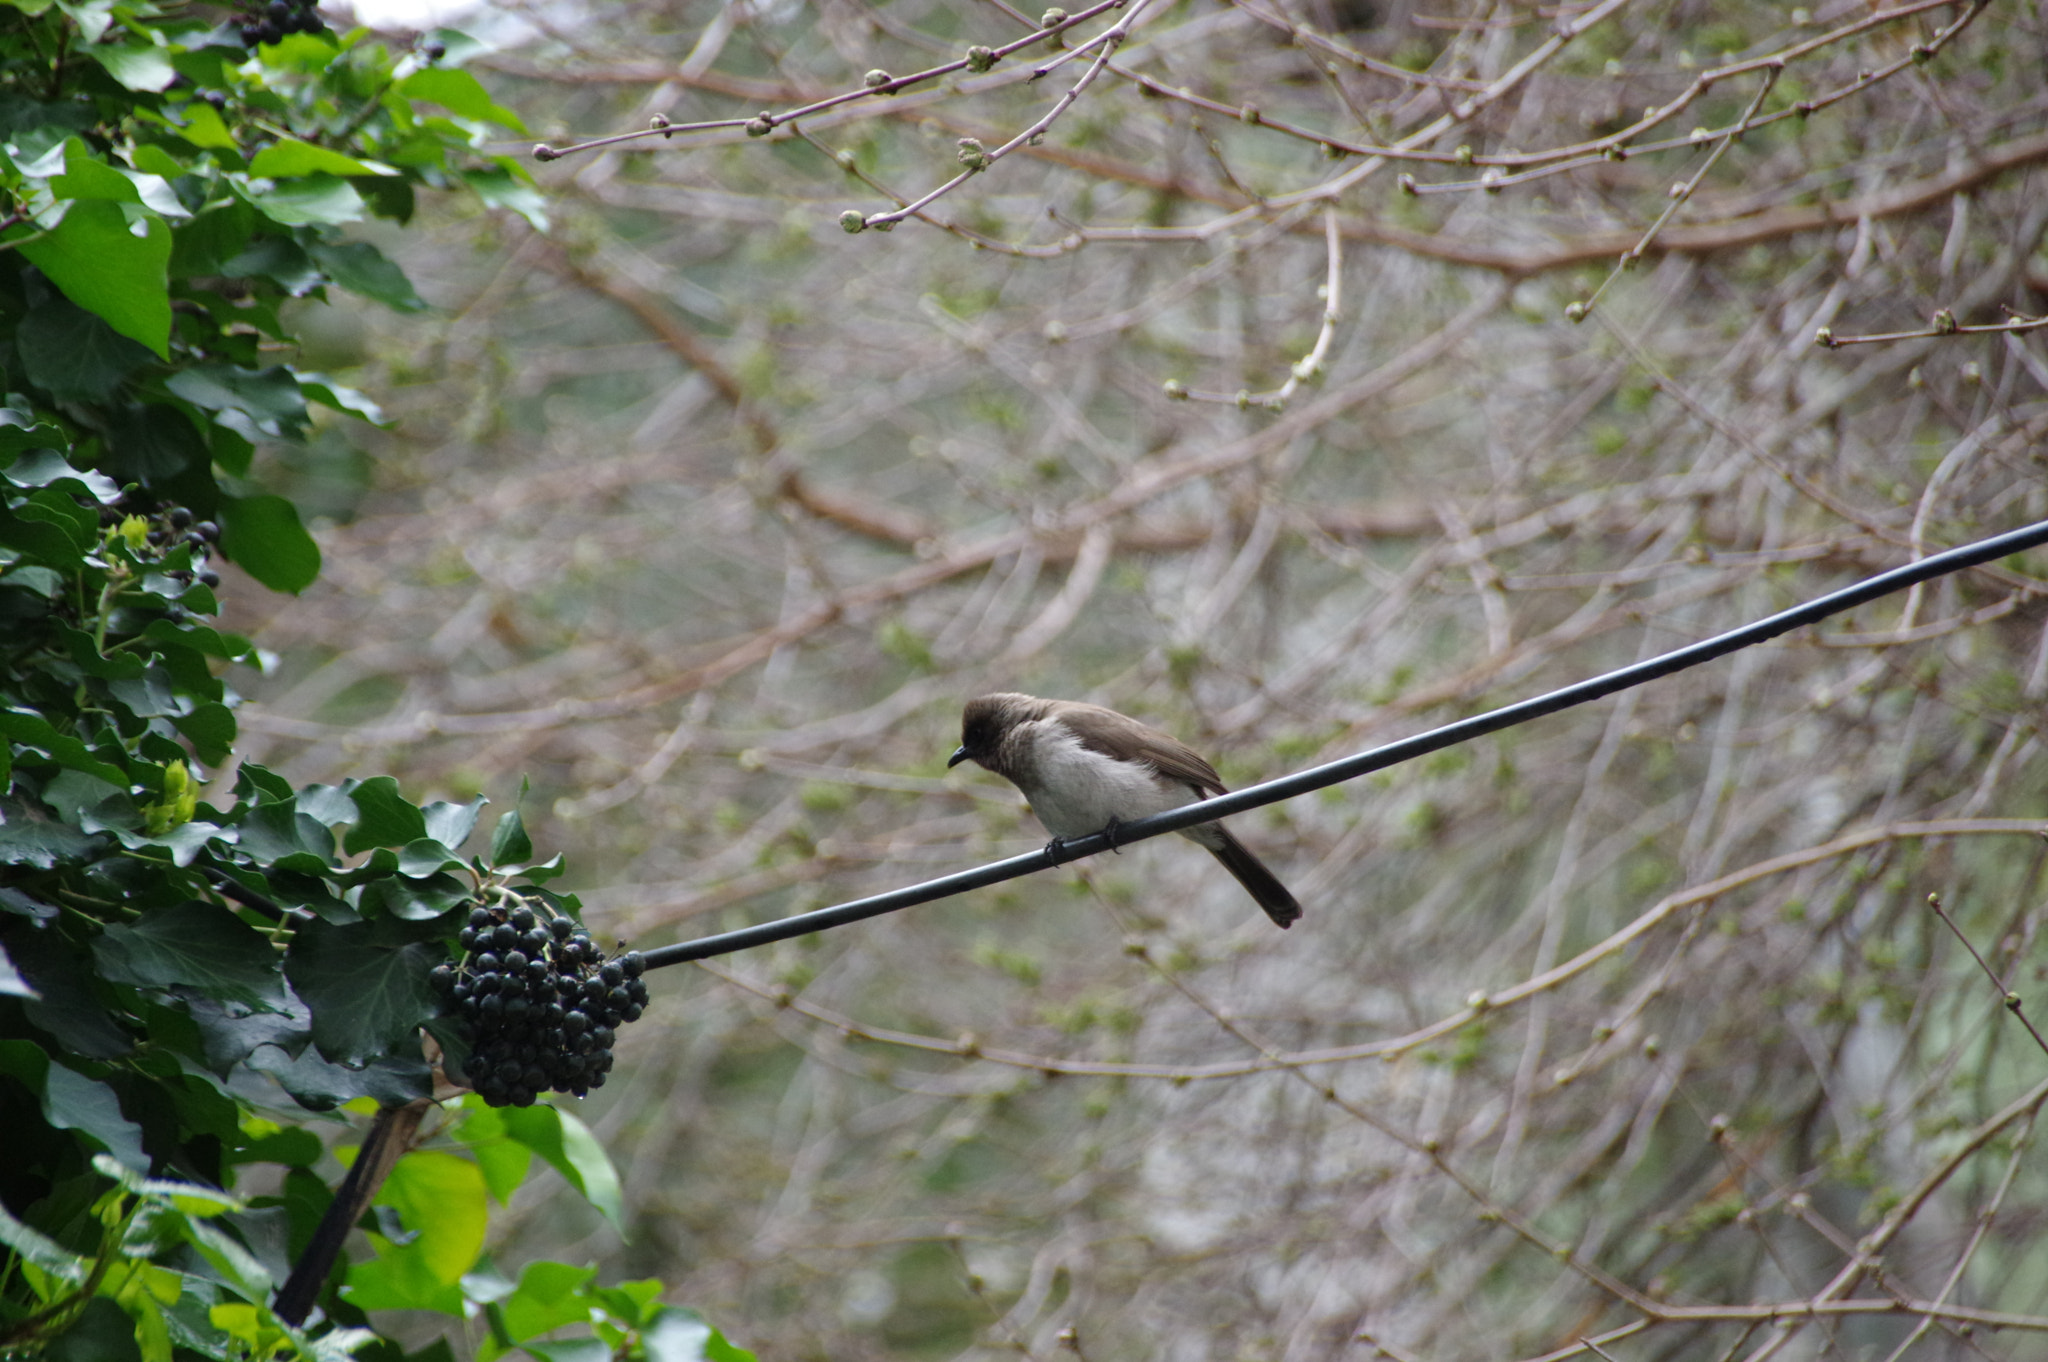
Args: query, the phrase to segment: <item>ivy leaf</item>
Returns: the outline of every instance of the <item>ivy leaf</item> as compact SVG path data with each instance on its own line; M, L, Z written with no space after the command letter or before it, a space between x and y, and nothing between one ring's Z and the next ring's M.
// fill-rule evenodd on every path
M266 190L250 191L248 201L272 221L288 226L315 225L337 225L362 219L366 210L362 197L349 181L329 174L312 174Z
M142 92L160 92L169 88L178 75L165 49L144 43L108 44L89 44L84 49L118 83L128 90Z
M218 702L209 702L198 706L188 714L173 717L172 722L182 736L191 741L201 761L214 767L225 762L232 750L238 729L232 711Z
M31 307L18 325L15 340L23 371L31 382L59 397L91 401L104 400L132 372L151 358L147 343L139 344L91 307L62 296L52 296ZM102 209L119 214L110 204L78 205Z
M303 1002L291 996L283 1009L259 1011L231 1006L218 998L195 990L175 990L198 1033L206 1065L216 1074L226 1078L233 1067L264 1046L275 1046L291 1057L299 1054L311 1040L310 1014Z
M40 1098L44 1117L50 1125L84 1134L128 1167L147 1172L150 1162L142 1147L141 1128L122 1113L117 1096L108 1086L49 1059L40 1046L26 1040L0 1040L0 1072L11 1073Z
M432 1086L431 1070L424 1060L385 1056L360 1067L349 1067L325 1060L311 1047L295 1055L276 1045L264 1045L253 1051L246 1062L248 1068L269 1075L301 1106L313 1111L325 1111L362 1098L369 1098L381 1105L400 1105L430 1094Z
M4 946L0 946L0 995L21 997L35 999L41 996L16 969Z
M467 72L436 66L417 71L396 84L395 92L407 98L437 103L463 118L492 122L524 134L525 126L516 114L496 104L480 82Z
M360 160L347 154L290 137L284 137L259 151L250 162L249 173L259 177L292 178L320 174L337 176L394 175L400 173L390 166Z
M300 929L286 958L285 971L295 991L311 1009L313 1040L324 1058L354 1066L411 1043L414 1031L436 1011L437 1000L427 976L442 953L418 941L406 941L379 923L332 924L317 920Z
M206 364L185 369L167 380L168 391L209 411L237 411L248 417L258 430L270 435L288 435L303 431L307 421L306 403L293 373L281 364L254 370L228 364Z
M91 854L100 841L69 825L33 814L22 803L9 799L0 799L0 864L24 865L48 870L62 863L80 860Z
M518 809L514 807L499 818L493 834L490 857L493 866L523 865L532 859L533 847Z
M384 304L399 312L412 313L427 310L428 304L417 293L402 269L369 243L353 241L310 246L309 254L336 283L351 292Z
M510 1107L499 1110L509 1136L533 1151L563 1175L615 1227L623 1228L622 1192L616 1171L598 1140L577 1117L550 1106L538 1105L526 1108Z
M223 906L195 900L146 913L132 925L110 925L94 944L94 954L103 974L111 980L147 988L192 987L219 998L282 1013L288 1006L276 952L266 938Z
M434 801L422 809L427 836L447 848L459 848L472 833L484 807L489 803L488 799L480 798L467 804L456 804L444 801Z
M400 1158L377 1196L377 1204L394 1207L414 1237L402 1246L384 1244L375 1259L353 1265L348 1273L347 1297L361 1309L418 1308L462 1314L461 1278L474 1266L482 1252L488 1212L486 1186L480 1169L472 1160L439 1150L418 1150Z
M221 547L228 557L264 585L276 591L298 594L317 578L321 564L320 550L302 526L295 506L283 497L267 495L225 499L222 512L223 528Z
M102 318L113 330L148 347L161 358L168 359L171 318L167 268L172 244L170 227L161 217L138 206L96 198L71 201L60 224L42 236L22 241L18 249L79 307Z
M593 1303L586 1291L598 1272L594 1266L580 1268L564 1263L542 1260L529 1263L521 1273L516 1290L496 1306L507 1334L517 1343L568 1325L590 1323Z
M422 810L403 798L395 778L380 776L348 786L348 793L359 815L344 843L344 849L352 855L376 847L400 847L428 836L425 817Z
M730 1342L695 1311L683 1307L659 1306L654 1321L641 1330L641 1340L648 1362L757 1362L755 1354Z

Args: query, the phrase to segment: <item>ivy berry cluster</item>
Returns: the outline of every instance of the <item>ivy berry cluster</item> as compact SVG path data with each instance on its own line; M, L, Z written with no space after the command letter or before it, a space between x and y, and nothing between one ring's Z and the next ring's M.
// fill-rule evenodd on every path
M640 953L630 951L608 960L594 940L571 917L550 912L545 919L525 902L509 908L478 905L457 937L465 953L460 963L439 965L431 976L453 1013L466 1025L473 1046L460 1071L487 1103L525 1107L550 1090L582 1096L602 1085L613 1065L612 1047L619 1027L642 1016L649 998Z
M177 505L159 506L132 484L113 505L100 505L98 512L102 528L120 533L137 556L166 556L181 543L190 549L191 570L177 569L166 574L185 585L195 580L210 588L219 586L219 575L203 565L221 536L218 524L209 520L198 520L190 509Z
M327 26L317 10L317 0L268 0L268 2L245 13L240 29L240 37L245 47L251 49L263 44L272 44L293 33L317 34L327 31Z

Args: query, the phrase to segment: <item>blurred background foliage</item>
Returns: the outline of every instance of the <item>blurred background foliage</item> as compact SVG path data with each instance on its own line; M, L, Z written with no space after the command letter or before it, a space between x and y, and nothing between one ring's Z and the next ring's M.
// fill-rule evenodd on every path
M568 861L591 924L643 947L859 896L1028 848L1043 838L1006 784L945 763L966 696L1003 687L1105 702L1185 737L1242 785L1704 637L1926 552L2047 517L2048 354L2037 330L1968 331L2048 309L2048 25L2026 4L1516 4L1264 0L1109 9L1061 36L1070 52L1116 22L1128 35L1031 80L1050 39L973 71L965 52L1028 38L1041 18L998 3L511 3L492 7L502 44L466 65L553 150L532 202L422 202L415 230L363 232L403 264L430 311L306 314L307 356L385 404L386 430L324 419L306 450L261 449L259 473L310 512L327 569L301 599L229 592L229 622L280 657L241 713L244 756L301 782L383 771L453 800L533 781L526 822ZM2043 1357L2048 1167L2033 1135L2048 1061L1957 937L2027 999L2043 976L2047 564L2038 553L1939 583L1630 695L1240 821L1308 910L1281 936L1191 848L1165 842L859 926L653 977L656 1006L621 1038L618 1081L581 1107L624 1175L628 1234L530 1187L496 1227L500 1264L538 1255L661 1277L764 1357L874 1357L1542 1357L1592 1335L1615 1356ZM890 231L844 232L958 175L963 137L996 150L1087 82L1056 122ZM949 72L787 121L811 102L949 65ZM682 129L576 150L660 117Z

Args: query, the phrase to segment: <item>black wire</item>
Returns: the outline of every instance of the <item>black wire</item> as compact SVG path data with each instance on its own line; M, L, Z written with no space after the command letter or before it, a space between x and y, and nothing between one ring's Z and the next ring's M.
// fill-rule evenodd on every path
M1104 831L1050 845L1033 852L890 892L645 952L646 966L655 968L732 952L846 924L994 884L1135 842L1342 783L1506 728L1602 698L1752 646L1922 582L2048 543L2048 521L1922 559L1730 632L1576 684L1308 770L1121 825L1113 839Z

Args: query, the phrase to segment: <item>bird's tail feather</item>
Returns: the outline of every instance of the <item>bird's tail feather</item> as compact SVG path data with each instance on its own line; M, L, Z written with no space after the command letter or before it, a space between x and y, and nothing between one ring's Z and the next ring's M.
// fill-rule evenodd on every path
M1203 832L1220 834L1219 840L1209 848L1216 858L1253 897L1277 926L1286 929L1302 916L1302 908L1291 893L1268 868L1231 833L1219 825L1211 824L1203 828ZM1203 839L1205 846L1209 840L1206 835Z

